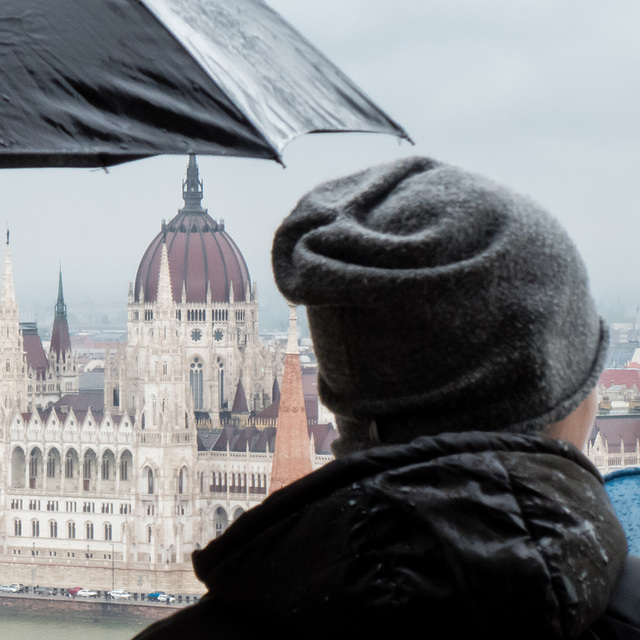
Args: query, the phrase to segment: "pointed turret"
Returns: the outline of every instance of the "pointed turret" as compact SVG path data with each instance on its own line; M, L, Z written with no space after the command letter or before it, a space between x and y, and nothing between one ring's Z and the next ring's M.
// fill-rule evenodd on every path
M3 329L0 333L0 351L3 357L4 365L0 374L0 382L5 400L2 404L10 414L16 407L20 410L21 401L26 400L27 396L27 370L25 366L25 355L23 351L23 339L20 329L19 314L14 287L9 242L9 231L7 231L7 238L0 296L0 325Z
M276 402L279 401L281 396L280 389L278 382L277 377L274 376L274 379L272 387L272 402Z
M166 310L171 308L173 304L171 280L169 263L166 242L163 241L160 265L160 270L158 282L157 301L159 307Z
M6 241L6 245L2 278L2 288L0 300L5 313L11 309L12 311L14 308L17 312L17 306L12 271L12 266L9 242L9 232L7 229Z
M289 335L283 376L270 485L270 494L311 472L312 468L310 442L308 431L297 336L297 318L295 305L289 304L290 313L289 326Z
M248 413L249 411L243 386L241 377L238 381L232 409L232 413Z
M67 353L71 351L71 345L67 317L67 311L63 293L62 274L60 269L59 275L58 292L51 338L50 349L50 353L55 354L55 360L65 360Z
M190 210L202 210L203 188L203 182L199 178L199 173L195 155L191 153L187 167L186 178L182 183L183 197L185 205L185 209Z

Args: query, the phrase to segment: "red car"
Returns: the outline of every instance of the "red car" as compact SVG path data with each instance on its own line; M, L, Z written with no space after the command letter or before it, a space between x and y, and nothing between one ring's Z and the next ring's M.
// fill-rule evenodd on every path
M80 587L76 587L68 589L67 594L68 597L72 597L74 598L77 596L78 592L82 590L84 588Z

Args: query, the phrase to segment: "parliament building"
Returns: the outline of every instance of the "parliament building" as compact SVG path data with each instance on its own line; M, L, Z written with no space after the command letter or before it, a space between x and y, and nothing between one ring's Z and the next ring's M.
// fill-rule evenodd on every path
M184 205L148 245L128 294L127 340L105 355L103 393L81 391L79 367L71 345L61 273L49 349L46 353L34 323L21 323L15 296L8 233L0 296L0 581L63 587L82 586L98 589L124 588L142 593L153 590L198 594L203 588L193 575L189 555L222 531L242 513L264 499L269 492L285 356L284 349L263 347L258 336L259 307L257 290L242 254L220 220L214 220L202 206L203 190L195 157L190 156L182 189ZM331 459L330 446L336 431L311 393L305 399L310 466L315 469ZM311 369L301 374L312 386L316 375Z

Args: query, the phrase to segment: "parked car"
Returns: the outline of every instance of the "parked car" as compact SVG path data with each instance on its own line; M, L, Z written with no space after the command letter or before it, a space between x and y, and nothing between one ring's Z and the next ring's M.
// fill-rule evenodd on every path
M157 599L159 603L160 602L166 603L170 604L175 602L175 596L173 595L162 593L164 594L159 595Z
M36 586L34 589L34 595L50 596L54 595L54 590L49 588L40 586Z
M12 592L16 593L20 593L24 592L25 588L24 585L17 583L12 583L10 586Z
M80 591L84 589L80 587L75 587L73 588L68 589L67 594L68 597L73 597L75 598Z
M124 589L116 589L108 592L111 599L128 599L132 598L132 594Z
M150 592L152 593L147 594L147 599L153 601L165 603L171 603L175 602L175 596L167 594L162 591Z
M96 598L98 594L96 593L98 592L91 590L82 588L76 594L77 597L92 598Z
M12 591L11 586L9 585L0 585L0 592L11 593Z

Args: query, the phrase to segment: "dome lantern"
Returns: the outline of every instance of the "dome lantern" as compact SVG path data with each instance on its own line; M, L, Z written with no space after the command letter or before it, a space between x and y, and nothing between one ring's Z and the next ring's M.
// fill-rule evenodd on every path
M199 173L195 155L191 154L188 162L186 178L182 183L183 198L185 205L185 209L196 211L203 211L201 203L203 198L203 182L199 178Z

